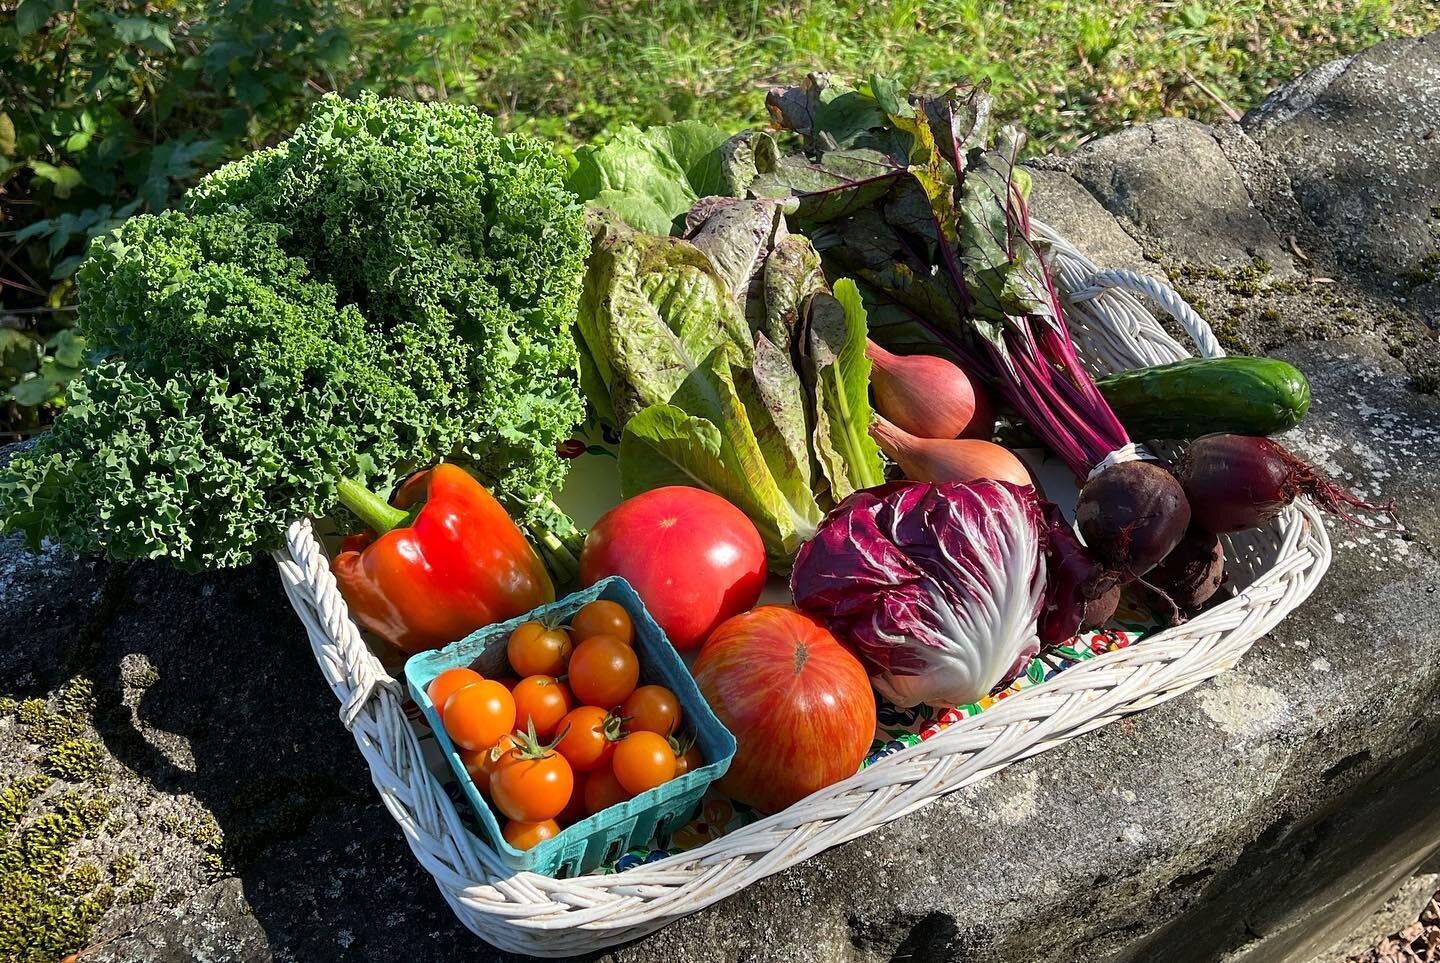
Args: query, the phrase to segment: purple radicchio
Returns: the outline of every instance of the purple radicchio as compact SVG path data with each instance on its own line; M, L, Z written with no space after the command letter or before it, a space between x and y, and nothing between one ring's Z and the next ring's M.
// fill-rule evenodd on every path
M1044 522L1040 503L1032 488L989 480L963 483L895 482L853 494L832 511L797 556L790 582L797 606L820 617L863 661L878 692L897 706L953 706L973 702L1018 675L1039 649L1037 626L1045 583Z

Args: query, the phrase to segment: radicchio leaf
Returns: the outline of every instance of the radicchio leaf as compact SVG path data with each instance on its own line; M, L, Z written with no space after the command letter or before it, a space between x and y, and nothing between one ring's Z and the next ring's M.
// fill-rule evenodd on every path
M973 702L1017 675L1040 648L1036 630L1045 580L1041 508L1032 488L984 480L966 483L895 482L852 495L831 512L797 558L790 583L797 605L823 619L835 634L863 660L878 691L896 705L952 706Z

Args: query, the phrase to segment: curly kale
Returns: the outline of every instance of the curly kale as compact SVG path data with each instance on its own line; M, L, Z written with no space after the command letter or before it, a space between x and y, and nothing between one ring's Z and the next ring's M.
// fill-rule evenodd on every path
M354 102L326 97L292 139L208 175L188 196L188 212L136 217L94 244L78 276L81 328L97 355L50 434L0 468L0 526L114 558L165 557L185 568L232 566L279 545L291 520L334 512L341 476L382 484L442 456L470 461L526 524L554 524L549 495L565 473L555 449L582 415L570 329L587 242L579 203L563 188L561 162L532 139L499 135L488 117L453 105L396 101L367 95Z

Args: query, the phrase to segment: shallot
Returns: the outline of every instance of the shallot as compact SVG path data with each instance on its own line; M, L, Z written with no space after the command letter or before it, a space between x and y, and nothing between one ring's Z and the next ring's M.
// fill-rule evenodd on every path
M992 442L976 439L937 439L917 437L878 416L870 426L870 433L884 453L899 466L908 479L925 482L966 482L984 479L991 479L1029 486L1034 483L1024 464L1008 450Z
M896 355L870 341L865 352L872 363L871 382L876 410L893 424L915 436L934 439L952 439L958 437L988 439L993 432L995 424L994 410L986 391L962 369L946 359L931 355Z

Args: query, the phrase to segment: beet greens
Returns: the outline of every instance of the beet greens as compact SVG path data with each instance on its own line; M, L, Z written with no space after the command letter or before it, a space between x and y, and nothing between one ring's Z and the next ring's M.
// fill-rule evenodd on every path
M761 196L793 195L800 201L795 218L832 265L866 282L871 296L899 308L994 386L1017 413L1078 476L1084 478L1108 455L1131 441L1078 359L1045 260L1044 243L1033 238L1027 205L1031 177L1016 163L1025 138L1016 128L989 129L990 97L983 86L958 86L937 97L905 97L893 83L877 78L853 91L812 75L802 87L772 91L767 101L775 121L804 138L805 155L779 155L751 186Z
M1018 163L1024 135L1015 128L990 129L990 98L984 86L957 86L938 96L904 95L895 84L878 77L853 90L813 74L801 87L772 91L767 102L775 123L802 136L805 152L799 156L756 151L765 162L750 189L759 196L797 198L794 219L833 268L866 283L870 299L898 310L993 387L1052 451L1093 491L1082 533L1099 559L1127 580L1144 573L1175 547L1190 521L1184 492L1166 469L1109 457L1129 447L1130 438L1078 359L1046 261L1045 244L1033 236L1027 205L1031 177Z

